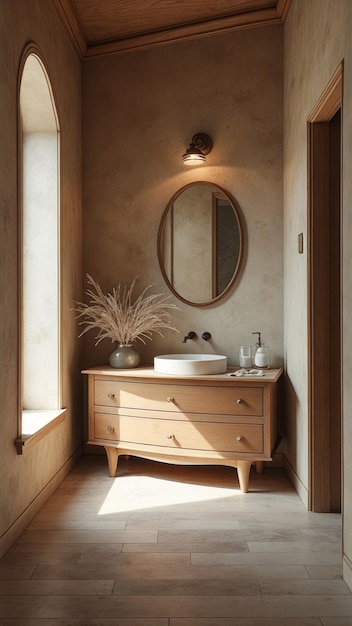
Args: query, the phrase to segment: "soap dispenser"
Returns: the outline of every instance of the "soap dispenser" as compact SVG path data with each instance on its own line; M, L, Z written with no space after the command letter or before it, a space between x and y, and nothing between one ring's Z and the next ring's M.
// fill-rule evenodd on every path
M270 365L270 356L269 347L261 343L261 333L257 331L251 334L258 334L258 340L256 344L256 349L254 359L254 363L257 368L268 368Z

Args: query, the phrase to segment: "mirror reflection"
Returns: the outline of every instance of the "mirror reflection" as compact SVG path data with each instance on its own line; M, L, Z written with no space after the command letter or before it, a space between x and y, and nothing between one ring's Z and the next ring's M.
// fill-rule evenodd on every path
M196 182L181 188L170 200L161 219L158 237L158 254L161 271L170 289L180 300L195 306L205 306L223 297L234 283L239 271L242 254L242 243L243 239L239 216L239 210L234 201L224 189L212 183Z

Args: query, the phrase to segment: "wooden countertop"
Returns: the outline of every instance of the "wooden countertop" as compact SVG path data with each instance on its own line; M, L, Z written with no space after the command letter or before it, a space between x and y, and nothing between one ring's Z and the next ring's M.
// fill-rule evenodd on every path
M247 381L251 383L258 381L258 383L275 383L280 377L282 373L282 368L274 369L263 369L263 376L253 375L236 376L232 375L240 368L234 367L228 368L226 373L222 374L200 375L195 375L189 376L170 374L162 374L154 371L153 366L140 366L136 368L126 369L121 369L113 368L108 365L102 365L91 368L82 370L81 374L108 376L115 376L119 378L151 380L155 381L176 380L193 383L194 381L219 382L226 383L224 382L237 381L243 385Z

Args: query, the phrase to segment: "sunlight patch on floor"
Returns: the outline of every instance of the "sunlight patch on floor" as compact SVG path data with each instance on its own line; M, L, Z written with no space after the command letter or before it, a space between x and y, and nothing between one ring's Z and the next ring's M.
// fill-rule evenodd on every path
M232 489L173 481L171 486L170 481L148 476L139 476L125 476L114 479L113 483L99 511L98 515L106 515L118 512L129 511L136 511L142 509L150 509L158 507L209 501L213 501L219 499L231 498L242 495L239 489Z

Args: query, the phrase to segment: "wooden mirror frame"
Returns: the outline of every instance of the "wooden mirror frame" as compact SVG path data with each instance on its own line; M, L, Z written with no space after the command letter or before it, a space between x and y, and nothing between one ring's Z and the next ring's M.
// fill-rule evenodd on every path
M209 306L219 301L225 297L233 287L239 276L242 264L244 253L244 233L240 207L234 198L220 186L210 181L195 181L183 186L175 192L169 201L162 215L158 230L157 245L157 250L159 265L164 279L171 292L181 301L193 307L202 307ZM209 300L204 302L194 302L187 299L178 293L170 281L164 266L163 251L163 236L165 224L171 209L177 198L186 190L197 185L199 186L203 185L211 188L215 197L225 199L232 208L237 221L239 238L239 245L238 258L231 278L223 291ZM212 207L212 223L214 223L214 207ZM212 247L214 247L214 240L215 236L213 231L213 236ZM210 252L213 260L213 251Z

